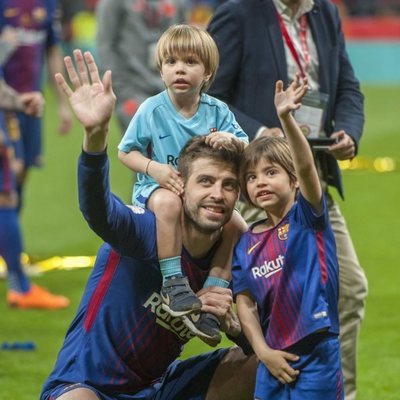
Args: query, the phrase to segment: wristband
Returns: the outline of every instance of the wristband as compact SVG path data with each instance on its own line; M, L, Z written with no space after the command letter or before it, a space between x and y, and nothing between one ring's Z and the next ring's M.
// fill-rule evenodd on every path
M154 160L149 160L146 166L145 170L145 174L148 175L148 171L150 163Z

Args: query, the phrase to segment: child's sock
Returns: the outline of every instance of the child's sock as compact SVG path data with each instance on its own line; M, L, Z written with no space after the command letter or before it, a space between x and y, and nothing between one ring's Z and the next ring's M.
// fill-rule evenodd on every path
M30 288L30 284L28 279L22 268L20 259L22 250L22 241L20 229L17 212L16 209L0 208L0 253L4 260L7 266L8 274L7 276L9 289L19 292L27 292Z
M161 273L163 277L163 282L165 282L165 280L170 278L174 276L180 275L182 274L181 265L181 256L178 256L169 258L161 259L160 258L159 262Z
M208 276L203 286L205 288L216 286L224 288L228 288L230 283L228 282L230 281L224 280L224 279L212 276Z

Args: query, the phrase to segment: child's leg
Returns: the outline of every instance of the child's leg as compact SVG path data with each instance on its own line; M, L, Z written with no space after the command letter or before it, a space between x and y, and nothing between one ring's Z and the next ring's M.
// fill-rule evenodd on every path
M182 274L180 261L182 249L181 215L182 209L182 203L179 197L167 189L159 188L150 195L148 202L148 208L155 213L157 224L157 244L158 258L160 262L160 268L164 280L169 277L180 274Z
M163 307L174 316L180 316L201 309L201 302L190 288L187 278L183 276L181 268L182 237L181 224L182 203L180 197L166 189L160 188L153 192L148 201L148 208L156 214L157 248L161 273L163 277L163 283L161 294L164 302Z

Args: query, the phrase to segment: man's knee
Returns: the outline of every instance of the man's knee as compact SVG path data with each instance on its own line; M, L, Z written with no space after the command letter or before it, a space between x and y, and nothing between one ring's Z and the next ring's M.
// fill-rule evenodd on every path
M69 391L65 393L58 397L57 396L57 400L99 400L99 397L91 390L87 388L80 387Z
M225 399L234 400L241 400L252 399L253 397L257 364L257 360L255 355L250 356L246 356L240 348L234 345L227 353L221 361L214 374L207 393L206 400L221 400Z

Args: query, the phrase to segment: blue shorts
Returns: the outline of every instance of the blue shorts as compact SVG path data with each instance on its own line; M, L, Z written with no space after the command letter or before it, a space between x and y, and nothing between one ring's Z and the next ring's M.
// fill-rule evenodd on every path
M286 351L300 356L299 360L290 364L294 369L298 369L300 373L295 383L283 385L275 377L271 375L263 363L259 363L257 371L256 385L254 399L257 400L325 400L344 400L344 395L343 382L340 357L340 348L339 341L336 335L326 335L322 338L319 336L317 341L312 340L318 335L312 335L311 340L302 341L302 345L294 346Z
M64 384L60 384L46 393L42 393L41 400L54 400L63 394L79 387L87 388L93 391L100 400L175 400L180 399L201 400L205 399L209 385L216 369L220 362L230 349L227 348L214 351L189 358L185 360L177 360L172 363L160 381L157 382L147 388L133 394L123 393L125 394L105 392L99 387L94 387L84 383Z
M40 167L42 164L42 146L41 127L42 123L41 118L32 117L20 112L17 115L21 137L15 145L16 153L16 158L22 159L26 168L34 166Z
M143 208L148 208L147 203L149 198L154 192L156 190L161 187L156 183L148 183L150 184L141 185L140 188L136 185L134 186L134 190L132 196L132 204Z

